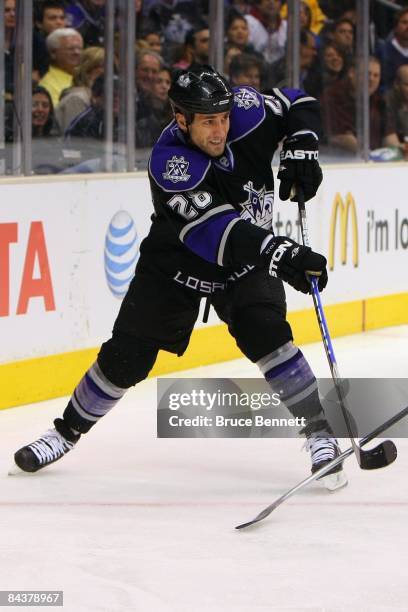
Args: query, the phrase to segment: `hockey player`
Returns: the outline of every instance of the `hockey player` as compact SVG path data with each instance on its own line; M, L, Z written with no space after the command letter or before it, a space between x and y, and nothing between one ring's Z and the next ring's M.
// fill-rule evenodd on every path
M294 345L290 326L286 319L284 281L303 293L311 293L306 272L317 276L320 291L327 285L326 258L288 238L274 235L272 229L274 183L271 161L278 144L283 140L279 173L281 200L287 200L296 186L302 187L307 201L315 195L322 179L318 158L319 111L317 101L300 90L275 89L268 95L262 95L250 87L243 86L232 89L224 78L207 65L182 72L173 81L169 94L175 118L162 133L152 152L149 165L149 176L155 213L149 234L143 242L135 276L124 299L110 339L102 345L97 359L78 384L63 414L42 437L15 452L15 462L23 471L34 472L61 458L119 401L128 388L145 379L155 362L159 349L182 355L186 349L197 317L201 298L207 296L245 356L258 365L263 375L295 417L305 417L307 424L303 431L307 439L314 472L339 454L339 446L323 413L314 375L302 352ZM328 478L330 489L342 486L346 480L340 465Z

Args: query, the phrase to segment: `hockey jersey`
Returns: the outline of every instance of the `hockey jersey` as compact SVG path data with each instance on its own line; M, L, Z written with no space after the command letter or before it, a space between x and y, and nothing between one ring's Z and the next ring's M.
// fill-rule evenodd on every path
M230 127L224 152L220 157L212 158L190 143L174 121L163 131L153 150L149 162L149 176L154 207L151 230L141 246L141 266L153 267L184 285L189 278L190 287L204 293L219 289L229 278L237 278L263 263L260 253L262 242L272 231L274 188L272 157L279 143L285 136L304 130L320 133L320 123L318 102L301 90L285 89L274 89L263 95L251 87L234 87L234 104L230 117Z

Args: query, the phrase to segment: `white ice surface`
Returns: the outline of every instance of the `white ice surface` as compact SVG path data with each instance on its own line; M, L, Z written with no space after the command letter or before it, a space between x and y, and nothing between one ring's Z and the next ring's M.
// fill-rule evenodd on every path
M359 469L353 456L346 463L350 486L331 494L313 485L287 502L257 528L240 532L234 529L307 475L310 463L298 440L246 439L156 439L156 379L149 379L133 390L64 460L35 475L6 476L14 451L43 432L66 405L62 399L0 412L1 448L0 463L0 590L64 589L64 611L209 612L301 612L374 611L408 611L408 548L407 527L408 495L408 439L397 440L399 457L391 467L368 473ZM342 375L366 377L408 377L408 325L337 339L334 343ZM243 360L192 370L185 376L232 377L258 376L257 368ZM330 375L321 343L302 347L318 377Z

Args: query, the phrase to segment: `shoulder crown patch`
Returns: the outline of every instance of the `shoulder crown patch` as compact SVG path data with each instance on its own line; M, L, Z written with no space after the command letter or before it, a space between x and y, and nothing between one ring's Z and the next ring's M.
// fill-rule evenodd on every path
M239 108L243 108L246 110L248 110L254 106L259 108L260 104L259 98L256 93L245 88L241 88L235 93L234 98Z
M185 160L184 156L177 157L175 154L172 158L166 161L166 172L162 174L163 178L170 181L174 183L181 182L185 182L190 179L191 175L187 173L189 166L189 162Z

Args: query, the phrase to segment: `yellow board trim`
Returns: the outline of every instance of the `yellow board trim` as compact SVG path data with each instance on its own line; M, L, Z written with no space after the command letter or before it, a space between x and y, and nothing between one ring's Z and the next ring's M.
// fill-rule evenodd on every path
M80 378L95 359L98 349L92 348L0 365L0 409L41 401L70 394ZM401 293L333 305L325 307L326 316L332 337L358 333L383 327L408 323L408 293ZM225 325L201 327L193 331L189 347L184 356L180 358L170 353L160 352L150 376L155 376L219 362L240 358L242 354L229 334ZM291 325L296 343L300 345L318 341L321 337L313 308L308 310L289 312L288 319Z

